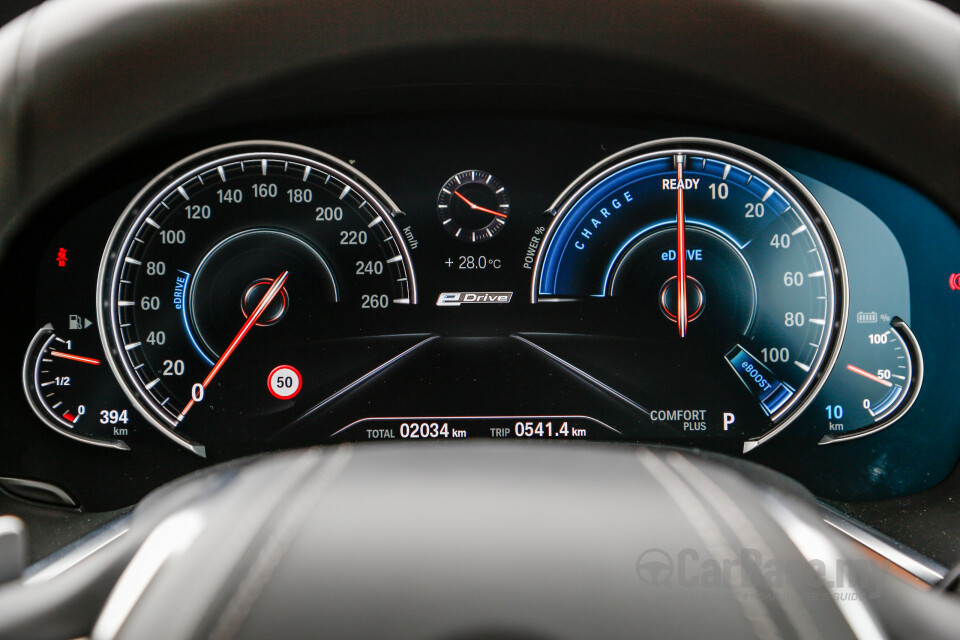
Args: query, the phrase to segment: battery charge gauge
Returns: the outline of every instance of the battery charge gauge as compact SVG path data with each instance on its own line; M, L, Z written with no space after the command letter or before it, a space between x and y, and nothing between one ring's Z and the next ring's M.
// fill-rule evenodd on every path
M59 335L49 323L39 330L28 347L23 366L23 386L29 404L41 421L61 435L87 444L129 451L128 441L138 416L123 394L102 354L97 332L87 330L91 324L87 320L87 326L80 325L81 330Z
M488 172L477 170L465 170L454 175L445 182L438 195L437 210L441 224L448 233L459 240L470 243L475 243L490 240L504 228L510 216L510 199L506 188L501 181Z
M827 433L818 444L828 444L860 438L877 432L893 424L909 410L918 395L923 379L923 362L919 346L913 333L902 319L895 317L883 329L873 325L870 329L846 336L848 341L855 341L856 348L848 362L838 361L833 376L841 376L851 401L846 404L846 415L832 415L831 418L843 418L846 423L857 425L854 429ZM830 405L827 411L836 414L843 410L840 405Z

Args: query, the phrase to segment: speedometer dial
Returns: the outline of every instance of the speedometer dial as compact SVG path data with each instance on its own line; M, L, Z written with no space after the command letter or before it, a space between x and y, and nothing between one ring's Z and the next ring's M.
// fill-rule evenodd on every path
M278 143L244 143L216 148L184 160L148 185L122 215L105 253L100 275L100 324L110 363L133 401L152 422L172 438L202 455L207 439L220 437L251 438L250 430L280 428L333 389L359 358L347 359L335 343L356 335L360 328L350 318L416 302L416 285L408 251L393 218L398 208L363 175L342 162L308 148Z
M589 373L595 380L634 403L650 421L690 437L727 436L745 439L744 450L752 449L784 428L809 402L834 363L845 320L845 283L841 253L826 217L798 181L770 161L744 149L708 140L674 139L630 149L592 169L567 190L555 206L556 218L538 255L532 294L534 302L602 304L616 335L594 336L588 326L581 335L534 335L524 336L550 355Z

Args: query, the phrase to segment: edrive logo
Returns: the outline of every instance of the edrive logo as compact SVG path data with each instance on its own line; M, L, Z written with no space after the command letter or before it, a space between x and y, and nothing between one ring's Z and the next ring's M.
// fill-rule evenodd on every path
M512 298L513 292L444 292L439 294L437 301L437 306L459 306L463 304L505 304L510 302Z

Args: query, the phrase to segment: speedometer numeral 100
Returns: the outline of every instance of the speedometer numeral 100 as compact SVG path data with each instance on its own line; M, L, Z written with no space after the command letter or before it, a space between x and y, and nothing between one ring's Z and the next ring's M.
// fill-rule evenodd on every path
M171 230L162 230L160 233L160 239L162 244L169 245L182 245L186 243L187 236L185 230L169 229Z
M342 355L331 355L316 342L329 336L356 337L363 331L340 306L382 311L396 304L416 304L416 283L404 237L393 220L398 208L375 185L347 164L311 149L280 143L253 143L222 146L194 156L163 173L131 202L115 228L102 263L100 324L110 347L107 356L139 410L169 437L200 454L204 449L190 438L230 425L240 431L247 420L253 429L284 426L296 404L312 392L299 390L320 388L326 375L334 382ZM267 373L278 368L303 372L304 381L289 375L293 391L266 381Z

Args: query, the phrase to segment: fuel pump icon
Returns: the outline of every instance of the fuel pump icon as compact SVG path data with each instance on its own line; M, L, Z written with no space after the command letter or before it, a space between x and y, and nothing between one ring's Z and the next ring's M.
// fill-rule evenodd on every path
M93 323L88 319L79 315L71 314L69 317L69 326L68 324L70 330L81 330L90 327Z

